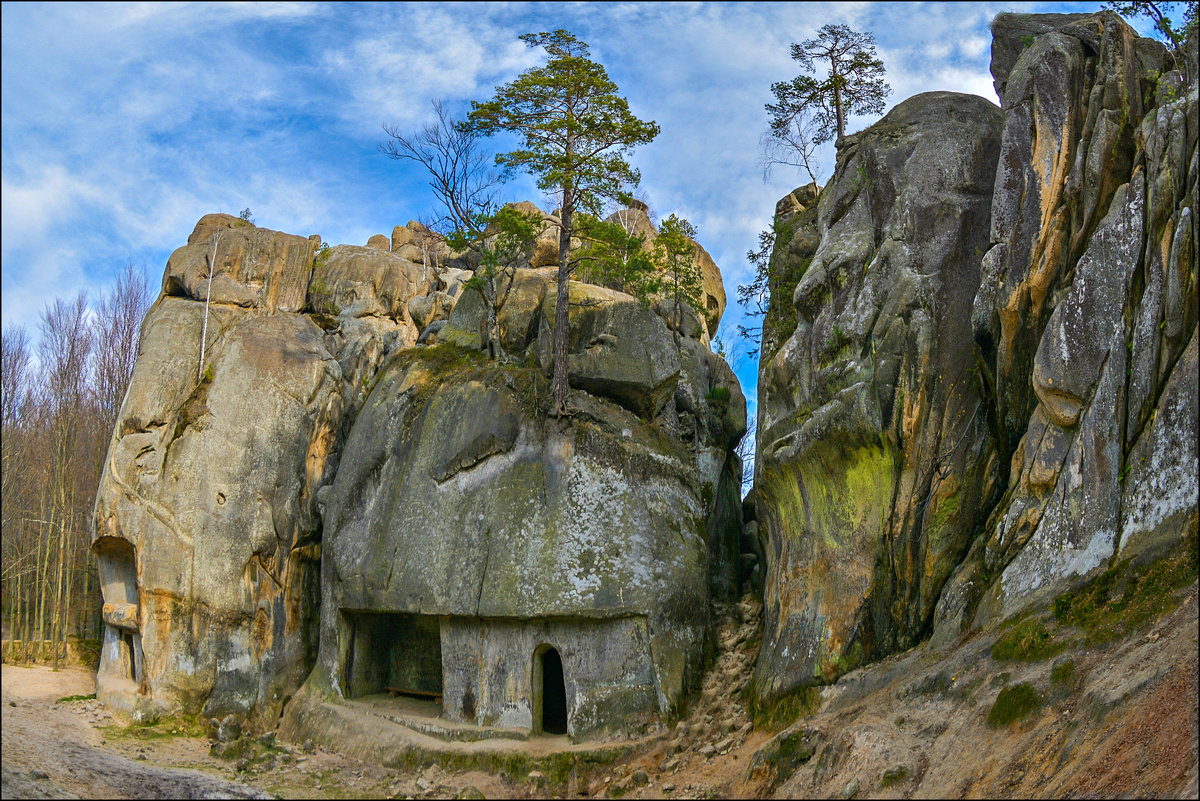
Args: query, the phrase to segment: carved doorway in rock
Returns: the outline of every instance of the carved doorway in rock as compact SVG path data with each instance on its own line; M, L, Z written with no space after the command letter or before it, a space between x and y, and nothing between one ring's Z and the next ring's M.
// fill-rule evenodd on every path
M554 734L559 735L567 733L567 709L564 672L561 656L553 646L542 645L535 651L533 670L533 728L535 734Z
M104 623L100 671L108 676L140 686L143 679L143 664L139 618L136 555L133 545L126 540L114 537L101 537L95 544L103 605L101 610Z

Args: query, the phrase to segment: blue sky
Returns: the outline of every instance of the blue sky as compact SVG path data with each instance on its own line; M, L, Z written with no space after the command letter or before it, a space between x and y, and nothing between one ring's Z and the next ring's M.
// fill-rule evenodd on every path
M72 4L5 3L2 8L2 131L2 317L4 326L23 323L33 336L46 302L85 289L94 297L108 288L126 262L142 266L157 289L166 260L204 213L250 208L259 226L351 245L433 211L424 175L377 152L385 122L415 129L431 118L430 99L442 98L458 116L539 60L517 37L525 32L567 28L588 43L639 117L658 121L662 134L632 157L653 210L663 217L673 212L690 219L723 273L730 303L720 331L750 401L755 401L756 366L733 335L742 314L734 302L736 285L751 278L745 255L770 221L776 199L808 179L779 168L763 181L758 145L772 83L798 74L788 48L831 21L874 33L893 90L888 107L922 91L947 90L977 93L993 101L988 24L998 11L1086 11L1099 3L571 4L176 3ZM527 177L506 186L508 200L529 199L550 208ZM823 180L832 172L832 148L826 147ZM850 129L858 130L874 120L851 118Z

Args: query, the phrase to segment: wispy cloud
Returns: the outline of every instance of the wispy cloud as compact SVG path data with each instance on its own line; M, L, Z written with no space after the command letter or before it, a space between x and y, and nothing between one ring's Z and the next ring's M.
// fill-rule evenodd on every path
M699 227L701 241L723 270L730 304L722 330L728 344L741 314L734 301L736 284L751 278L744 256L770 221L776 199L806 179L781 169L763 182L757 153L772 83L797 74L788 49L829 21L875 32L894 92L890 102L933 89L973 92L992 99L988 23L1002 4L777 4L773 3L451 4L248 3L8 4L1 7L3 45L0 86L3 213L3 320L33 324L46 301L85 288L103 289L127 261L147 264L153 286L170 251L184 243L196 220L209 211L251 208L259 225L357 244L431 210L424 176L375 152L385 122L414 127L428 119L430 98L446 99L460 114L541 57L517 38L520 33L566 27L588 42L639 116L658 121L663 133L633 155L652 203L660 213L680 212ZM750 398L755 375L754 361L732 353ZM509 187L511 196L540 199L528 178ZM1016 5L1025 10L1055 10L1053 4ZM825 147L826 177L831 170L832 147ZM854 128L874 120L851 119Z

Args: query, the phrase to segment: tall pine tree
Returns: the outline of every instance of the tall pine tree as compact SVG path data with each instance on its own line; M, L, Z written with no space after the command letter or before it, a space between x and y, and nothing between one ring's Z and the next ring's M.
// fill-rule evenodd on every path
M589 46L564 29L520 36L531 47L543 47L549 58L543 66L531 68L510 83L498 87L493 100L474 104L463 130L488 135L501 131L512 131L522 138L521 148L496 156L496 163L508 169L517 169L536 176L539 188L559 194L561 202L553 374L553 415L566 414L569 283L571 268L568 250L575 230L574 215L577 210L599 216L604 198L615 198L639 181L639 173L624 160L632 147L652 141L660 130L657 124L636 118L601 64L589 59Z

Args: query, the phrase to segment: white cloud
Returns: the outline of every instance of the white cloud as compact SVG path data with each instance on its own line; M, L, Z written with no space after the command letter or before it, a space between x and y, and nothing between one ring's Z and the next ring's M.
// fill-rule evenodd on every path
M653 206L662 214L681 212L700 228L700 240L724 271L729 305L723 330L732 331L741 314L735 302L736 284L752 277L744 256L770 221L777 198L808 179L782 169L763 182L757 153L772 83L797 74L788 45L813 36L828 21L875 32L894 92L888 106L918 92L944 88L992 98L987 25L1001 4L408 4L238 3L32 5L11 3L1 6L3 45L0 102L3 112L3 322L34 319L48 298L72 295L80 286L101 287L130 259L147 264L153 286L170 250L184 243L196 220L209 211L251 208L259 225L340 242L360 243L430 209L424 176L375 152L382 122L416 126L428 119L430 98L447 98L460 112L541 58L517 38L520 33L566 27L588 42L639 116L659 122L662 135L633 154ZM527 177L509 187L511 195L541 200ZM825 177L832 171L832 146L824 147ZM874 119L852 119L859 128Z

